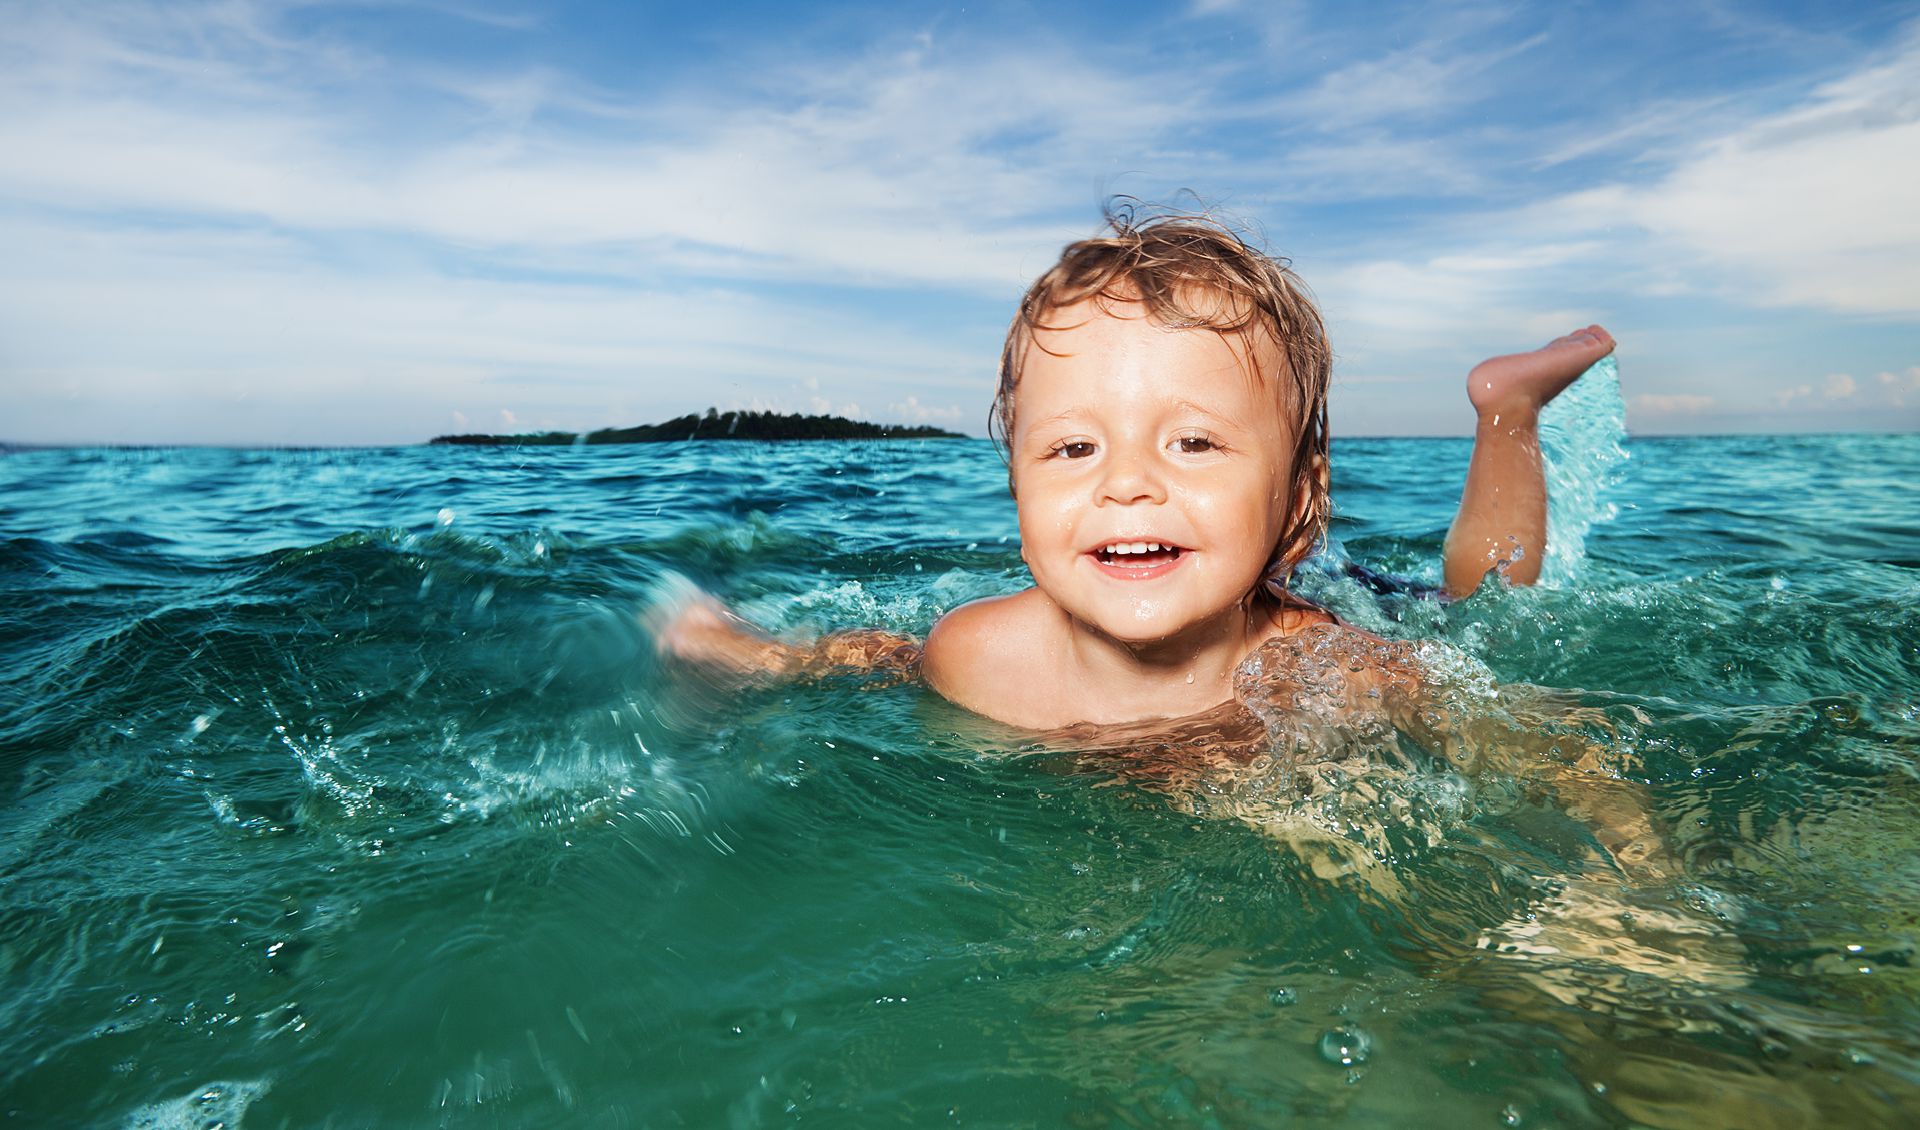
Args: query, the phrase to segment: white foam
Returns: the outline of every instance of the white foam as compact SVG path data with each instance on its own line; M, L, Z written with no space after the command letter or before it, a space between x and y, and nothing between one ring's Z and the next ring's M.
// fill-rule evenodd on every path
M129 1130L205 1130L216 1127L226 1130L238 1130L248 1107L265 1093L270 1085L266 1080L214 1081L197 1087L181 1098L147 1104L129 1113L123 1125Z

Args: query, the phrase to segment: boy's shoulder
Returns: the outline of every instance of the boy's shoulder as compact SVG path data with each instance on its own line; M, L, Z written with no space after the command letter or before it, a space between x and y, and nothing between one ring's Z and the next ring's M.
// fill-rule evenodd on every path
M1253 651L1265 660L1241 670L1245 680L1237 688L1242 697L1264 693L1257 689L1264 682L1289 686L1305 678L1323 686L1338 684L1367 695L1415 690L1425 682L1424 667L1413 644L1385 637L1347 622L1326 609L1305 602L1273 610L1269 631Z
M1030 588L1018 593L973 601L949 611L936 622L926 639L921 664L922 676L931 688L959 706L990 717L1006 718L1010 712L1018 714L1021 701L1035 692L1034 675L1051 667L1044 663L1057 618L1055 606L1038 589Z

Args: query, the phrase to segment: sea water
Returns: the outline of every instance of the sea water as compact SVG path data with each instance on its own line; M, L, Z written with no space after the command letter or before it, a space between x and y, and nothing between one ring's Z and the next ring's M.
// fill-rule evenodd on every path
M1632 884L1595 861L1594 833L1524 782L1448 777L1380 883L1325 877L1285 838L976 725L914 685L850 679L719 693L658 663L646 622L665 594L697 584L778 634L877 626L920 635L945 608L1026 583L1002 463L985 441L338 450L43 450L0 456L0 1118L43 1126L1269 1126L1283 1124L1519 1126L1890 1125L1920 1106L1920 527L1920 436L1638 439L1620 448L1588 436L1586 486L1545 586L1446 603L1373 593L1326 568L1300 581L1353 622L1393 637L1436 639L1493 680L1558 688L1561 705L1599 719L1684 871ZM1336 538L1356 562L1431 582L1469 448L1463 440L1336 440Z

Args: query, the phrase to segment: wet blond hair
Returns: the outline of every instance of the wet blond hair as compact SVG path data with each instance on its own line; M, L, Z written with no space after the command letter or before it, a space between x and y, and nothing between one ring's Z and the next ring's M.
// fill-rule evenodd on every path
M1221 334L1265 333L1285 357L1285 372L1256 372L1285 402L1297 425L1287 497L1295 501L1269 566L1267 584L1282 592L1293 570L1325 532L1331 508L1326 476L1328 441L1326 404L1332 356L1321 315L1309 291L1285 259L1266 254L1210 215L1147 209L1130 199L1111 201L1104 211L1107 233L1067 245L1057 262L1028 289L1008 330L999 366L998 387L990 412L989 432L1009 454L1022 369L1029 347L1044 349L1035 332L1071 328L1047 321L1055 312L1089 300L1106 309L1115 304L1141 304L1150 318L1169 328L1205 328Z

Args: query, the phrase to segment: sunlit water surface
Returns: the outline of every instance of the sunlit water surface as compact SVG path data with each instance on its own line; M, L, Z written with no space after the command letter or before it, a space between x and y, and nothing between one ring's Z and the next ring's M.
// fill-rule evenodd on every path
M921 634L945 608L1025 583L1001 463L980 441L513 449L38 451L0 457L0 1117L25 1125L238 1126L1276 1125L1875 1125L1920 1108L1920 824L1915 824L1920 656L1920 438L1872 436L1635 441L1626 462L1589 458L1555 584L1443 606L1310 576L1305 584L1357 623L1393 636L1446 640L1505 680L1565 688L1614 720L1687 874L1667 885L1627 890L1595 864L1590 833L1526 792L1473 804L1393 863L1393 890L1326 879L1283 839L973 726L917 687L838 682L718 696L659 668L642 617L670 577L690 578L776 632L876 625ZM1431 581L1467 452L1464 441L1336 441L1337 535L1356 562ZM1516 936L1582 883L1605 894L1623 950L1662 913L1702 925L1692 967L1644 970L1632 958L1493 956L1481 939Z

